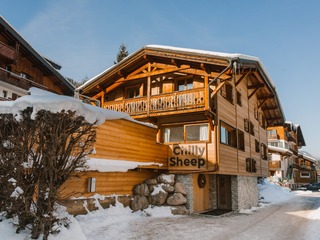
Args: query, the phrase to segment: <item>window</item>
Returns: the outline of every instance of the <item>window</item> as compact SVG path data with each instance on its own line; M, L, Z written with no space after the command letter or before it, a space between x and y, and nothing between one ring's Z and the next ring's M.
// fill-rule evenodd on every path
M238 135L237 134L238 138L238 148L239 150L243 150L244 152L245 148L244 136L244 132L238 129L237 131Z
M256 165L256 160L255 160L251 158L246 158L246 171L249 172L257 172Z
M194 124L177 126L165 127L164 130L164 135L163 140L164 138L164 143L175 142L193 142L198 141L196 142L203 141L208 141L209 139L209 131L208 124L206 123L204 124Z
M183 79L185 80L181 80L177 81L177 89L175 90L180 91L189 90L193 88L193 79Z
M245 118L244 121L244 127L245 131L249 133L254 136L255 135L254 130L254 124L252 122Z
M254 128L254 124L250 121L250 125L249 130L251 135L254 136L255 134Z
M258 154L260 151L260 144L258 140L256 138L255 141L255 150Z
M220 142L223 144L234 147L237 147L237 133L236 129L226 124L221 122L220 131Z
M310 173L308 172L300 172L300 177L303 178L310 178Z
M231 103L233 104L233 88L231 84L226 83L221 89L221 95L227 100Z
M15 93L12 93L12 100L16 100L19 96Z
M276 147L278 147L279 143L278 145L278 142L270 142L269 145Z
M134 87L129 87L126 89L127 93L127 98L135 98L140 97L140 86L132 86Z
M262 143L261 146L261 158L264 160L268 160L267 150L267 146L266 145Z
M5 90L3 90L3 97L6 98L7 98L8 94L7 96L8 92Z
M238 90L237 93L237 104L240 106L242 106L242 103L241 94Z

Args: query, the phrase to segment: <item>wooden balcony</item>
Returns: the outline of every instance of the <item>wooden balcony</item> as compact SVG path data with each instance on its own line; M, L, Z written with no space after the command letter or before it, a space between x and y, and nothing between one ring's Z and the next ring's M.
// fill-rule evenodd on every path
M33 86L43 89L47 89L47 87L32 80L22 77L19 75L10 71L5 70L7 69L0 68L0 81L2 81L15 86L21 88L25 90L29 90L30 87Z
M102 107L107 109L121 112L125 112L132 116L139 117L151 117L170 114L170 112L175 114L179 113L197 111L201 111L205 110L205 97L204 88L195 89L170 93L155 95L151 95L148 102L148 97L142 97L127 99L121 101L117 101L105 102Z
M280 169L281 167L281 161L270 161L268 162L269 168L270 169L276 170L274 169Z

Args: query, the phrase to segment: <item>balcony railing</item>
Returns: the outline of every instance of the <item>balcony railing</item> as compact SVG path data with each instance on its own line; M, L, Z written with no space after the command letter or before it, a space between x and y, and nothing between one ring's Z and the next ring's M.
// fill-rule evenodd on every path
M106 102L102 106L107 109L116 111L125 112L131 115L143 115L147 114L151 115L156 114L160 112L167 112L181 110L185 110L199 108L204 108L205 104L204 89L203 88L199 89L195 89L189 90L163 94L155 95L150 96L150 101L148 105L148 97L142 97L130 99L126 99L122 101L118 101ZM149 106L149 111L147 110Z
M34 81L23 77L17 74L2 68L0 68L0 80L4 82L8 83L17 87L27 90L32 86L34 86L38 87L42 89L48 89L45 86Z

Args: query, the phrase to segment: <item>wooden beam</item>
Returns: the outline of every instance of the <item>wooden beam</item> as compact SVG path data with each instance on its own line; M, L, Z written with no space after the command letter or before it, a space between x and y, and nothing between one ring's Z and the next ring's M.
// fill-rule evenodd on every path
M190 74L202 76L207 76L211 78L215 78L215 77L219 76L220 73L212 72L209 74L203 70L197 69L188 69L179 71L180 72ZM223 80L230 79L231 76L227 74L224 74L219 77L219 78Z
M278 109L278 106L272 106L270 107L263 107L262 109L263 111L274 110Z
M238 79L240 80L236 81L235 86L236 86L244 79L252 72L248 72L244 74Z
M248 97L249 100L257 91L261 89L262 88L256 88Z
M275 98L274 97L274 95L266 95L268 96L258 97L258 100L262 100Z
M267 98L265 99L259 104L258 109L260 109L260 107L269 99Z
M258 84L253 84L248 86L248 90L249 89L264 88L262 87L266 86L262 83L256 83Z
M215 95L223 86L227 81L222 81L213 91L211 95L211 97Z

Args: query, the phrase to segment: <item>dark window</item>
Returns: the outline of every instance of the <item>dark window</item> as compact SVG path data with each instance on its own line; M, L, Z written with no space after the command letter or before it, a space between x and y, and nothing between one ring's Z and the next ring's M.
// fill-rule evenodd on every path
M135 98L140 97L140 86L132 86L134 87L129 87L125 90L127 90L127 98Z
M237 133L236 129L226 124L222 123L221 122L220 133L220 142L226 145L234 147L237 147Z
M233 88L231 84L226 83L221 89L221 95L227 100L231 103L233 104Z
M238 149L243 150L244 152L245 148L244 135L244 132L238 129L237 131L238 137Z
M261 157L263 160L267 160L268 159L267 150L267 146L266 145L262 143L261 146Z
M251 158L247 158L246 161L246 171L249 172L257 172L256 165L256 160L255 160Z
M258 140L256 138L255 141L255 150L258 154L260 151L260 144Z
M242 103L241 94L238 90L237 93L237 104L240 106L242 106Z
M7 91L5 90L3 90L3 97L6 98L7 98L8 94L7 96Z

